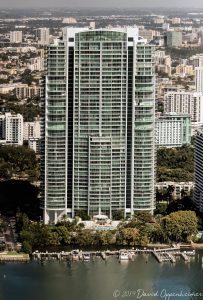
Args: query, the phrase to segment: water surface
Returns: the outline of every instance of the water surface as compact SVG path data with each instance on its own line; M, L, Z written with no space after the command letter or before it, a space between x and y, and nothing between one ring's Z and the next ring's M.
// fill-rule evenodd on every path
M90 262L62 262L56 261L46 262L44 266L37 262L23 263L12 263L0 264L0 300L102 300L125 299L142 299L155 300L162 299L167 300L171 299L179 300L194 299L203 300L203 266L202 262L203 256L203 251L197 251L196 257L189 262L185 262L179 258L176 263L167 263L159 264L152 255L137 255L134 261L124 262L120 263L116 257L111 257L105 262L99 257ZM175 296L166 298L168 293L176 293ZM196 297L192 295L186 295L186 293L200 293Z

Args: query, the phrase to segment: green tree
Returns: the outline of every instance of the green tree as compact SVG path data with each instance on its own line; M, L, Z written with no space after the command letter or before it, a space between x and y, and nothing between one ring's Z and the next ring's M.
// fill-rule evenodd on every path
M154 212L155 215L160 215L158 214L162 215L166 215L167 211L167 206L168 206L166 202L161 202L163 203L158 203L156 206L156 208Z
M112 212L114 213L112 214L113 216L112 215L113 219L114 220L120 220L124 219L124 211L122 210L117 210Z
M146 225L144 224L148 223L153 222L153 217L151 213L147 211L139 211L134 214L134 219L136 219L138 223Z
M90 220L90 216L88 215L87 211L83 210L77 210L75 213L75 215L79 217L83 220Z
M116 243L116 239L115 232L109 231L97 231L95 234L95 244L98 245L111 245Z
M11 164L8 162L3 162L5 161L1 162L0 163L0 178L8 180L9 179L11 179L13 171L12 168Z
M24 229L20 232L20 237L23 242L27 242L30 246L32 248L34 246L35 242L35 233L33 232L29 229L28 230Z
M171 214L163 218L162 223L163 229L164 229L169 240L177 242L187 242L191 240L192 235L196 234L197 233L197 229L198 223L197 218L195 212L191 211L179 211L177 212L171 213Z
M182 211L187 210L195 211L195 206L193 200L192 193L191 195L187 195L183 197L180 199L172 200L174 201L170 202L167 208L167 214L171 214L170 213L182 210Z
M7 179L13 175L17 175L21 176L26 174L30 172L32 172L32 174L36 179L39 175L39 164L36 158L36 155L34 151L26 147L22 146L4 145L0 145L0 171L1 169L0 175L2 179ZM8 168L6 173L6 168Z
M119 230L117 238L118 243L122 243L120 244L125 245L127 244L128 246L133 245L139 244L140 239L139 232L136 228L123 228Z
M74 243L79 245L80 246L88 246L93 245L95 241L95 237L93 231L88 229L83 229L85 230L78 231L75 236L73 241Z
M22 251L28 254L31 254L32 252L32 247L30 243L26 240L24 242L23 240L22 247Z
M49 230L48 236L48 240L47 242L48 246L56 246L60 245L61 239L62 239L60 235L58 234L59 233L53 230L51 230L50 232Z
M165 196L165 200L169 201L167 202L170 203L173 199L173 193L175 189L175 187L171 185L170 184L167 188L167 190Z
M31 85L33 81L33 77L31 73L31 70L27 69L26 69L22 75L21 82L25 84Z
M169 181L176 181L174 182L183 181L192 181L193 179L194 167L194 148L190 146L186 145L178 148L172 148L170 149L166 148L162 148L158 149L157 154L157 180L158 182Z
M62 245L68 245L72 242L71 241L72 236L70 231L68 231L68 229L64 226L57 226L59 227L55 227L57 228L55 229L60 238L61 244Z
M151 229L150 236L150 241L153 242L158 242L160 243L165 241L167 237L166 236L165 232L162 227L160 222L155 222L157 223L154 223Z

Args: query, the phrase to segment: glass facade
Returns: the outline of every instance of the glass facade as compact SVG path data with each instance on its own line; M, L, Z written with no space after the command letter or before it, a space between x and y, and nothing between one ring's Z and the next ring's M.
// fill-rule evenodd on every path
M44 157L45 163L44 168L45 172L44 177L44 190L45 188L44 196L46 200L44 204L45 214L45 219L47 211L49 212L49 217L53 222L57 219L59 215L63 210L66 214L67 200L67 130L66 111L67 107L66 96L66 68L65 49L64 44L61 42L51 45L47 49L47 71L45 89L45 104L44 109L45 113L44 142Z
M134 189L133 210L148 210L152 212L155 207L153 199L154 197L154 189L155 179L154 175L155 155L155 133L154 135L155 120L154 113L155 109L154 92L155 88L154 73L154 48L148 45L138 45L137 48L135 85L134 120Z
M86 32L77 33L75 37L75 88L74 113L74 209L83 209L87 211L91 214L106 213L111 216L111 209L125 209L125 158L126 142L125 138L126 134L126 109L127 105L126 100L127 56L126 33L118 32L98 31Z

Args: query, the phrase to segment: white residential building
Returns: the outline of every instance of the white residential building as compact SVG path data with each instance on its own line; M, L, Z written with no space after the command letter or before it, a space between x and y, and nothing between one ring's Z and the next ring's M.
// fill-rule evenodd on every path
M62 22L64 24L76 24L77 22L77 20L73 17L66 17L68 18L64 18Z
M34 96L41 96L42 94L42 87L35 85L28 86L27 84L19 83L15 83L13 84L0 84L0 94L7 94L11 92L15 92L17 98L20 99L31 98Z
M155 59L156 69L158 72L162 72L168 74L170 77L171 73L171 59L170 55L166 55L165 51L164 51L159 50L155 52Z
M22 99L31 98L35 96L41 96L42 94L42 88L39 86L34 85L30 86L29 86L26 84L17 84L15 88L16 96L18 99Z
M10 43L22 43L22 31L11 31L10 34Z
M156 189L163 192L165 191L166 192L169 186L175 187L172 193L172 195L175 199L180 198L181 198L183 191L185 192L183 193L188 195L194 188L194 182L173 182L168 181L164 182L160 182L156 183Z
M39 154L40 150L40 139L38 138L30 137L28 140L28 144L29 148L33 150L36 154Z
M6 94L14 90L15 90L16 85L14 84L0 84L0 94Z
M160 32L154 30L142 29L140 30L139 31L139 35L143 38L147 40L149 42L156 36L160 36Z
M0 115L0 143L5 144L10 144L23 145L23 116L19 114L13 115L10 113L5 113L4 115Z
M198 67L196 68L195 69L195 86L196 92L198 92L203 93L203 67Z
M29 69L32 71L43 71L44 69L44 59L40 57L35 57L37 58L32 58L28 64L27 67Z
M153 21L154 21L155 24L163 24L164 22L164 16L156 16Z
M196 122L203 123L203 93L179 91L181 92L169 92L164 95L164 112L169 113L174 112L180 114L188 114L191 116L191 120L192 122Z
M170 28L170 24L169 23L165 23L162 25L162 29L166 31L168 31Z
M180 147L185 144L190 144L191 140L191 119L190 115L182 115L174 113L170 113L172 114L167 114L163 115L156 119L156 142L158 147L169 147L167 148L176 147Z
M193 123L192 126L191 131L191 135L194 136L199 132L197 131L203 130L203 124L201 123Z
M171 19L171 21L173 25L176 24L180 24L181 23L181 19L177 17L175 17Z
M193 66L193 68L199 67L203 67L203 54L201 53L199 54L194 55L189 58L188 63Z
M49 44L49 28L39 28L37 29L36 30L36 39L39 45L45 45Z
M23 127L23 139L25 140L29 140L29 138L38 138L39 140L40 136L40 122L37 118L34 122L24 122Z

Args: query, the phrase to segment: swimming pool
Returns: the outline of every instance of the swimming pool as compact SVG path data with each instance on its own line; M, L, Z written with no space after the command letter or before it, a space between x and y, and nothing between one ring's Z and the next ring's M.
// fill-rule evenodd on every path
M96 227L95 230L100 231L114 230L117 228L110 226L104 226L106 227L101 226L100 227Z

